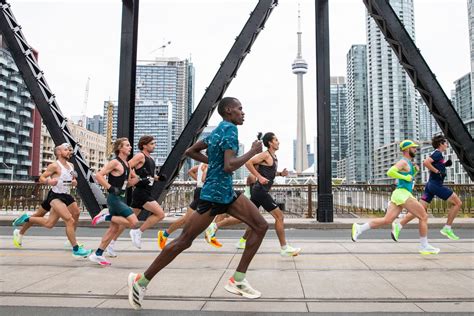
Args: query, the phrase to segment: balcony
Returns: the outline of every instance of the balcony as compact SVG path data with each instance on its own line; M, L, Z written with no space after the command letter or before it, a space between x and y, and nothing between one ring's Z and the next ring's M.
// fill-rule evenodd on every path
M7 99L7 94L4 92L0 92L0 97L5 98L3 99Z
M17 76L12 76L10 79L10 80L20 84L23 84L23 81L21 77Z
M27 137L30 137L30 131L22 130L21 129L18 133L19 135Z
M13 117L9 117L7 120L12 123L16 124L20 124L20 120L17 118Z
M20 115L25 117L30 118L31 116L31 112L29 111L21 110L19 113Z
M29 151L25 150L18 150L17 153L19 155L28 157L29 155Z
M28 171L26 170L18 170L17 172L16 170L16 175L24 176L28 176Z
M16 137L7 137L6 141L13 144L17 144L19 143L19 139Z
M3 147L3 152L14 154L15 152L14 148L12 147Z
M7 105L3 102L0 102L0 109L4 109L6 106Z
M10 96L9 100L15 103L21 104L21 99L19 97L15 96Z
M17 92L18 92L18 90L17 86L16 86L12 84L6 84L5 88L12 91Z
M8 110L13 112L16 113L17 109L17 107L8 104L5 108Z
M24 105L24 107L31 109L34 109L35 107L35 105L31 102L25 102Z
M10 73L11 72L6 71L8 70L3 69L1 70L0 71L0 75L5 77L8 78Z
M14 158L8 158L4 160L6 161L5 162L8 164L16 164L14 165L18 164L18 160Z
M5 88L7 84L6 81L2 80L0 80L0 87L4 87Z
M32 164L33 163L29 160L23 160L22 162L21 160L21 165L26 166L31 166Z
M5 114L4 113L0 113L0 119L1 119L5 120L6 118Z
M8 61L4 56L0 56L0 64L5 65L5 66L8 65Z
M12 133L16 133L16 131L14 127L7 126L3 126L2 130L3 129L5 131Z
M31 94L27 91L22 91L20 94L20 96L28 98L32 97L31 96Z
M23 125L27 127L32 128L34 127L34 124L32 122L28 121L26 122L24 122Z
M30 147L34 146L33 145L32 143L28 141L24 141L23 143L22 141L22 145Z

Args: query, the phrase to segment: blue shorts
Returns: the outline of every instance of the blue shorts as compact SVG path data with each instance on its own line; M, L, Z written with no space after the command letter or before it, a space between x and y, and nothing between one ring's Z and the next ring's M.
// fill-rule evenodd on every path
M447 187L440 184L429 181L425 184L425 188L421 198L424 202L430 203L434 197L435 196L436 196L443 200L448 200L451 196L453 193L453 191Z

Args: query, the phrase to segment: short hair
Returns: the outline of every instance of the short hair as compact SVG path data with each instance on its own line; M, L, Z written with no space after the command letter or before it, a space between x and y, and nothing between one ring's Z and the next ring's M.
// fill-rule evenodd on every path
M152 142L154 139L154 137L150 135L144 135L139 139L138 146L139 150L143 150L143 147L148 144Z
M265 134L262 139L264 146L268 148L270 147L270 144L269 144L273 139L275 136L276 135L272 132L269 132L265 133Z
M59 145L54 148L54 154L57 158L60 149L63 148L72 148L70 144L68 143L63 143Z
M436 149L442 144L446 142L447 142L447 140L445 136L441 135L435 135L432 139L432 145L434 149Z
M115 155L119 155L120 151L120 150L123 146L123 143L129 140L127 139L129 138L123 137L122 138L118 138L114 143L113 146L113 150L115 154Z
M225 97L221 99L218 105L218 113L223 117L225 114L225 110L233 104L239 101L237 99L233 97Z

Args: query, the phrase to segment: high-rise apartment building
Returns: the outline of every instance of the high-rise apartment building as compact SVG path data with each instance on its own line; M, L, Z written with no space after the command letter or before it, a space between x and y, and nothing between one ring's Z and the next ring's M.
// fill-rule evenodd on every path
M420 136L418 122L418 110L414 86L410 79L401 66L398 59L386 41L378 27L371 17L367 13L367 48L368 106L370 153L371 162L374 158L374 152L380 147L406 139L418 140ZM404 25L411 38L415 40L414 6L412 0L390 0L390 4ZM377 181L372 174L373 181Z
M348 148L347 158L346 183L365 183L369 178L369 146L368 113L367 78L367 45L353 45L347 54L347 108L346 117Z
M331 157L332 177L337 178L337 162L346 158L348 147L348 138L346 117L347 105L347 91L345 77L330 77L330 95L331 127Z
M31 155L33 146L32 142L33 116L33 112L35 108L30 95L17 67L0 33L0 180L29 180L32 163Z
M468 130L474 138L474 107L472 98L471 83L471 73L468 73L454 82L455 88L453 92L453 105L461 119L467 127Z

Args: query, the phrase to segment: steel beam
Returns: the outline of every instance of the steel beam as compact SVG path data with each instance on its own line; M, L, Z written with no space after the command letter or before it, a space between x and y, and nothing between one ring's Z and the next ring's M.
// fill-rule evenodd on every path
M8 46L8 48L16 64L39 112L55 144L58 145L66 142L70 144L74 150L74 154L71 160L78 174L78 188L81 198L90 214L94 217L106 204L105 198L92 176L92 172L89 167L82 154L78 143L72 135L67 125L67 120L63 115L57 103L56 98L47 83L43 72L40 68L34 55L32 47L28 43L21 30L21 27L16 20L12 12L9 4L4 0L0 0L1 9L0 16L0 30Z
M369 14L373 18L405 70L428 107L433 116L456 153L465 170L474 182L474 143L472 137L447 96L410 36L397 16L390 4L388 0L363 0L366 6Z
M317 221L322 222L333 222L333 205L332 182L331 155L331 129L330 100L330 66L329 43L329 19L328 0L315 0L315 9L316 17L315 21L316 41L316 54L317 76L316 90L317 92L317 166L318 196Z
M277 4L278 0L260 0L250 15L248 20L236 40L204 94L202 98L160 170L160 174L166 176L166 181L155 182L153 190L153 197L162 202L174 179L179 173L179 171L186 158L184 154L186 149L196 142L199 136L207 124L219 101L223 96L227 88L236 74L238 69L250 50L259 33L263 29L266 22L273 9Z

